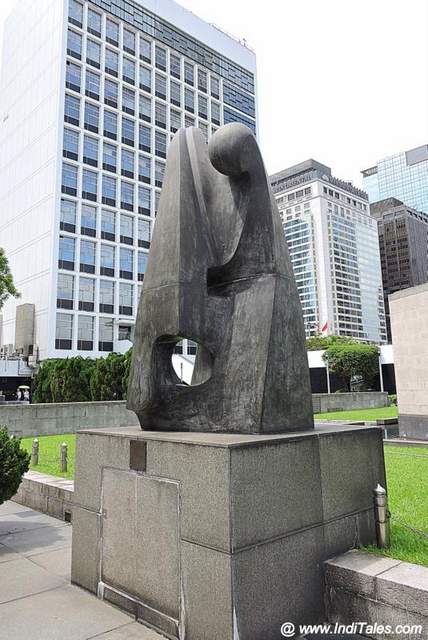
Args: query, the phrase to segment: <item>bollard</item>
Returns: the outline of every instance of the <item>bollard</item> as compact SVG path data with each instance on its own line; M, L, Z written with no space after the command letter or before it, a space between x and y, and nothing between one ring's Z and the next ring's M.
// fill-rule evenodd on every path
M374 500L375 520L376 528L377 546L380 548L388 548L390 545L390 525L389 521L390 517L390 513L388 509L388 503L386 490L379 483L373 492Z
M66 443L62 443L61 445L60 452L60 466L61 472L67 472L68 449L68 445Z
M37 438L34 438L34 439L32 443L31 462L32 467L33 466L37 466L39 461L39 442Z

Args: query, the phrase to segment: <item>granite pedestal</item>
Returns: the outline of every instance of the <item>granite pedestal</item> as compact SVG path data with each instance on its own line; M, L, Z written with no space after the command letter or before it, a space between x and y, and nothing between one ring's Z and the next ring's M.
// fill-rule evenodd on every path
M183 640L280 640L282 622L310 624L324 619L322 562L355 546L376 541L371 493L378 482L385 486L382 432L375 427L320 426L308 431L275 435L252 435L142 431L138 428L84 430L78 434L73 520L72 581L129 612L168 637Z

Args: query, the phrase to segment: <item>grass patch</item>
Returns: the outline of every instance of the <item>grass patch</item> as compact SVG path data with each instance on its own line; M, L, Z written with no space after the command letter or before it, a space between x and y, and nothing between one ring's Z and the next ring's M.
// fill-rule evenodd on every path
M367 421L390 418L396 418L398 414L397 408L394 404L390 406L370 409L358 409L346 411L342 411L322 413L315 414L314 419L325 421L331 420L344 421L350 420L361 421Z
M30 469L36 471L70 479L74 479L75 446L76 438L75 434L67 434L63 435L39 436L39 464L36 466L30 465ZM65 442L68 446L68 467L66 473L61 473L60 468L60 445ZM32 447L33 437L29 437L21 439L22 447L31 453Z

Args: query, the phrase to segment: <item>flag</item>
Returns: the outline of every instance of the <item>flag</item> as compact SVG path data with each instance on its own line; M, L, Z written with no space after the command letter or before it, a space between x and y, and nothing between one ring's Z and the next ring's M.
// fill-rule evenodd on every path
M328 327L328 320L324 325L321 330L321 333L323 333L327 331Z

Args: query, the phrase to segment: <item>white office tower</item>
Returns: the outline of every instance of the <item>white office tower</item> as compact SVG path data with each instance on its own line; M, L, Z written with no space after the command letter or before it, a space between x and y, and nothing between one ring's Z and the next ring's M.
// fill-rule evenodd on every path
M330 168L311 159L270 176L271 182L280 211L302 305L307 336L319 333L353 337L357 340L381 343L386 341L386 331L377 223L370 215L367 194L349 183L333 177Z
M208 139L221 124L239 120L256 131L255 56L251 49L169 0L19 0L5 27L0 98L0 244L5 250L22 299L6 303L3 313L2 344L15 345L18 304L29 304L25 328L40 359L74 355L97 356L124 349L135 318L163 176L168 143L177 128L197 125Z

